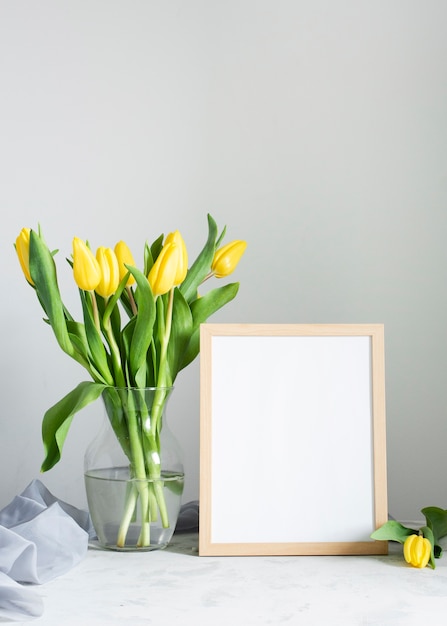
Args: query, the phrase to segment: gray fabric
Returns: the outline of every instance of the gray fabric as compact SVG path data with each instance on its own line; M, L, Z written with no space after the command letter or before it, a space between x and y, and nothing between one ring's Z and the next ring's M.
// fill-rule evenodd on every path
M66 572L83 559L87 552L89 537L94 535L88 513L80 510L54 497L39 480L33 480L25 490L0 512L0 618L12 620L25 620L41 616L43 612L43 602L34 589L29 587L29 583L40 584L48 581Z
M175 533L194 532L198 532L199 528L199 501L191 501L181 506L178 519L176 526Z
M87 552L89 539L95 539L95 533L88 512L80 510L56 498L48 490L39 480L34 480L22 493L14 498L9 505L0 511L0 620L23 621L42 616L44 608L41 597L29 584L41 584L65 573L82 560ZM181 507L176 529L177 533L197 531L199 506L197 500L186 504Z

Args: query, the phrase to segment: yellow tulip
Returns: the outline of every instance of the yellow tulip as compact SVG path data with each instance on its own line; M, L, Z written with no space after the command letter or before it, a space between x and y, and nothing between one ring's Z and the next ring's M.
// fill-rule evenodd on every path
M423 568L427 566L431 556L431 542L426 538L421 535L411 534L406 538L404 545L404 557L406 562L417 568Z
M111 248L99 247L96 253L96 259L98 262L102 275L100 281L94 290L104 298L108 298L115 293L118 287L120 280L118 261L115 252Z
M246 248L247 244L244 240L236 240L227 244L218 250L216 252L212 262L211 269L216 278L226 277L234 271L242 256Z
M84 241L74 236L73 243L73 271L74 279L79 288L86 291L93 291L98 285L101 279L101 269L95 257Z
M32 285L35 285L31 277L29 269L29 257L30 235L30 228L23 228L17 238L15 243L15 247L21 267L27 281Z
M166 243L163 247L148 275L148 279L154 296L162 295L168 292L175 284L180 255L179 246L175 243Z
M186 246L182 236L178 230L177 230L167 235L165 242L165 245L169 243L175 243L178 245L180 253L179 258L175 280L175 285L180 285L185 278L188 270L188 256Z
M118 261L119 267L119 276L120 282L128 272L126 265L131 265L129 266L135 267L135 262L131 252L127 245L124 241L119 241L116 245L114 250ZM135 283L135 278L130 274L129 278L125 286L129 286Z

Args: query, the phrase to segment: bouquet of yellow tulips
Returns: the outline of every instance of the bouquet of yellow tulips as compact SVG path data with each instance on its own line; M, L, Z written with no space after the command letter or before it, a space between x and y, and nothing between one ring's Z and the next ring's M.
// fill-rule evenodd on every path
M205 245L189 268L187 249L179 230L158 238L150 245L144 244L144 270L138 269L127 245L122 240L113 248L99 247L95 256L87 243L74 237L72 258L67 259L78 287L82 306L83 322L76 321L63 303L58 284L54 254L45 243L41 230L23 228L16 240L15 247L25 277L34 290L61 349L85 368L91 377L90 381L82 382L46 412L43 418L42 435L45 455L41 470L48 471L60 460L65 439L74 414L96 399L107 389L106 411L117 438L129 462L130 474L137 481L160 479L160 432L163 405L179 371L193 361L199 352L199 326L212 314L237 296L239 283L232 283L212 289L200 297L198 287L210 277L224 278L233 272L246 248L246 241L237 240L220 247L226 228L219 234L215 220L208 214L208 235ZM141 548L150 544L150 520L159 513L164 526L170 526L162 491L156 487L135 488L128 497L117 539L117 546L124 546L127 530L139 498L142 512L141 531L138 544ZM156 389L149 429L138 423L140 413L133 410L126 391L132 389L142 390L149 387ZM144 394L137 402L144 404Z

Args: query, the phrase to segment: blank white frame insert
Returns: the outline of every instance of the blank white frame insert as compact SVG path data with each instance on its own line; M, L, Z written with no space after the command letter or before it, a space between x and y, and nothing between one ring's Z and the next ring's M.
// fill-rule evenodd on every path
M384 330L381 324L334 325L284 324L202 324L201 329L201 367L200 524L199 551L202 555L344 554L385 554L388 543L371 540L370 534L387 519L385 406L384 377Z

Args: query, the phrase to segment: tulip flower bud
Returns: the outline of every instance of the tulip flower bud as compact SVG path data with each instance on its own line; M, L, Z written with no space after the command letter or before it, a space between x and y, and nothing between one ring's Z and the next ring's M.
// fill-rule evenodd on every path
M27 281L32 285L35 285L31 277L29 269L29 257L30 235L30 228L23 228L17 238L15 243L15 247L21 267Z
M246 248L247 244L244 240L236 240L227 244L215 252L211 267L212 271L217 278L225 277L232 273L235 269Z
M423 568L427 566L431 556L431 542L426 538L421 535L411 534L406 538L404 545L404 557L406 562L417 568Z
M131 265L129 266L135 267L135 263L134 259L130 250L124 241L119 241L116 245L114 250L118 261L119 269L119 276L120 282L128 272L126 265ZM129 286L135 283L135 278L131 273L125 286Z
M118 261L114 251L111 248L99 247L96 253L96 259L98 262L102 275L100 281L94 290L103 298L107 298L114 294L118 287L120 281Z
M185 278L188 270L188 256L186 246L184 242L183 238L178 230L177 230L167 235L165 242L165 244L172 243L176 243L178 246L180 252L179 257L179 261L176 274L174 285L180 285Z
M101 279L101 269L94 255L85 243L80 239L74 236L73 243L73 271L74 279L79 288L85 291L93 291L98 285Z
M175 284L180 255L179 246L175 243L166 243L163 247L148 275L148 279L154 296L162 295L168 292Z

